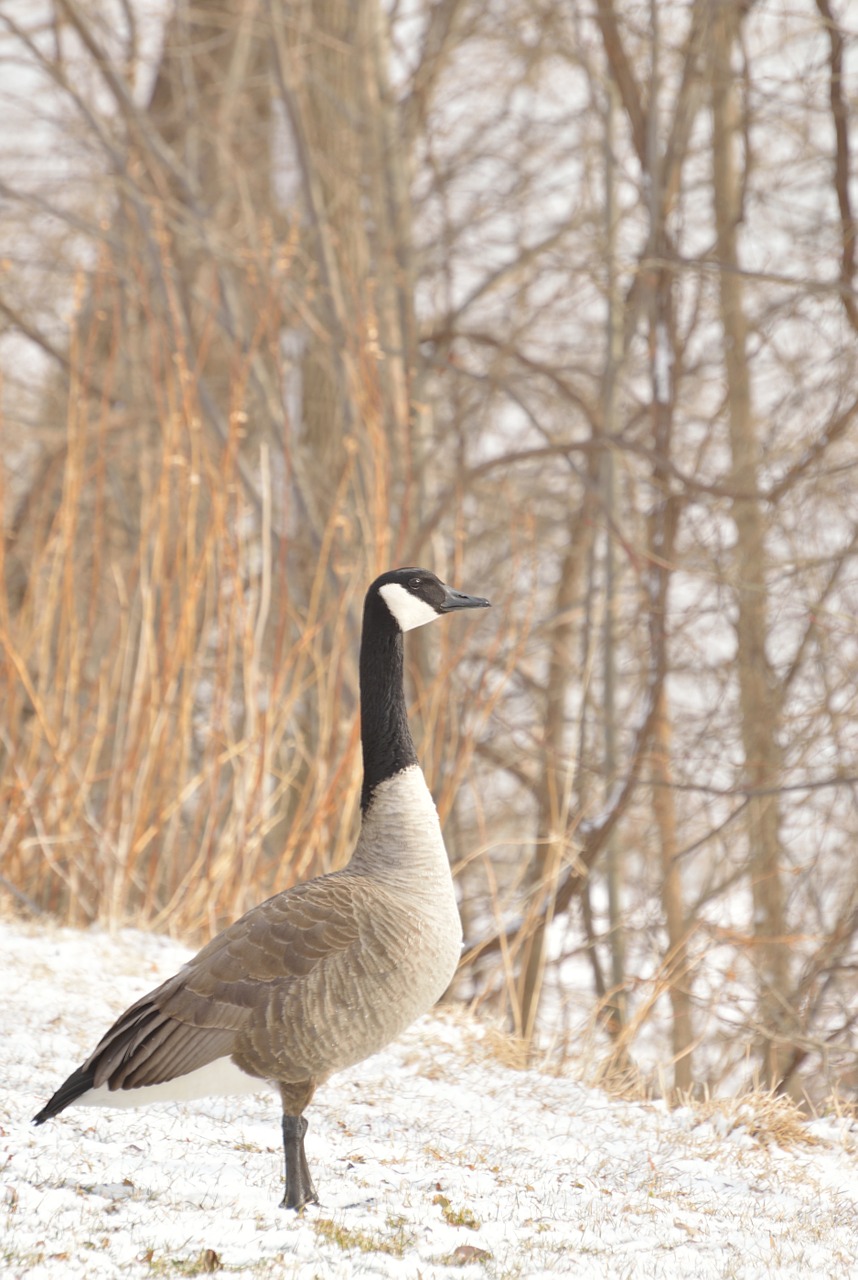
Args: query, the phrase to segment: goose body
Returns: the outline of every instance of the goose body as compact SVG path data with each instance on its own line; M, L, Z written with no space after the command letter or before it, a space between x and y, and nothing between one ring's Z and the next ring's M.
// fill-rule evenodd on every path
M383 574L366 593L361 645L361 733L364 767L360 836L346 868L291 888L259 904L216 937L171 978L132 1005L107 1032L90 1057L66 1080L34 1119L39 1125L71 1104L123 1106L277 1087L282 1099L286 1184L283 1206L298 1209L317 1198L304 1153L305 1109L319 1083L384 1047L437 1001L453 977L460 953L462 934L451 874L436 809L417 760L407 721L403 684L403 632L456 609L488 606L488 601L453 591L426 570L404 569Z

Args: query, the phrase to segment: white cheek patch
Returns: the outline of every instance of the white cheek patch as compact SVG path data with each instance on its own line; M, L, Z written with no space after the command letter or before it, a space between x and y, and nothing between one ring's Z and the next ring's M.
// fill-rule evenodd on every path
M379 593L384 600L391 614L403 632L411 630L435 620L439 615L431 605L413 595L404 587L397 583L389 583L379 587Z

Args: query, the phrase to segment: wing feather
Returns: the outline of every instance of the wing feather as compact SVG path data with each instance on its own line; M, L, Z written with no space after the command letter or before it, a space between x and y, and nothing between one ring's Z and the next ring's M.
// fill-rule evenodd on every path
M360 921L384 920L392 908L382 887L342 871L290 889L258 905L212 940L175 975L135 1003L117 1019L86 1062L61 1087L39 1115L46 1119L92 1088L129 1089L166 1082L229 1055L254 1074L268 1074L277 1059L283 1060L283 1079L302 1079L310 1075L309 1066L302 1077L302 1061L313 1056L307 1045L314 1034L310 1006L329 1008L346 997L348 978L385 973L395 967L411 943L407 932L361 930ZM301 1015L304 1049L291 1045Z

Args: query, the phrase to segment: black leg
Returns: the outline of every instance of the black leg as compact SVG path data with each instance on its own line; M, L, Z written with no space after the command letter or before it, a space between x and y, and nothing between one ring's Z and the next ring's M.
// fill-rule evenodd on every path
M307 1120L301 1115L293 1116L283 1114L282 1126L285 1160L285 1192L281 1207L300 1211L307 1203L318 1203L318 1196L309 1171L304 1149L304 1139L308 1126Z

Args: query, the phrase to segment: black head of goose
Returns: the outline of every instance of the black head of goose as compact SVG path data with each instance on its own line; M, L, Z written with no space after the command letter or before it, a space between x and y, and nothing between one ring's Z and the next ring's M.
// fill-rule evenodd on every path
M73 1072L33 1120L40 1125L71 1104L124 1107L217 1094L251 1092L274 1084L282 1094L285 1171L283 1207L298 1209L318 1199L304 1153L305 1110L320 1082L382 1048L434 1004L454 976L463 936L448 861L435 807L419 766L408 723L403 684L403 633L456 610L488 607L489 601L452 590L426 569L406 568L383 573L368 589L364 607L360 657L361 735L364 767L360 834L351 860L343 870L291 888L263 902L217 936L175 975L121 1014L83 1065Z

